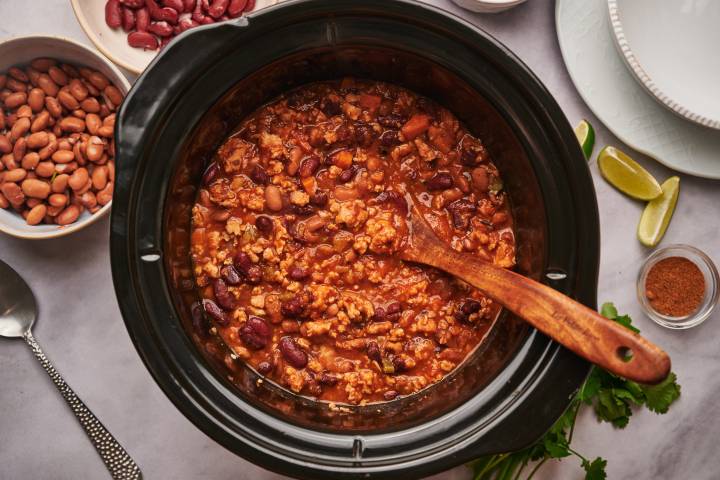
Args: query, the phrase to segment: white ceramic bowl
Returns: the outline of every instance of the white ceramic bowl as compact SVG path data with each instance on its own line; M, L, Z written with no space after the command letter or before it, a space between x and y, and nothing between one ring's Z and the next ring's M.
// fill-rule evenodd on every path
M106 0L71 0L71 5L80 24L88 37L99 50L108 58L116 64L136 74L140 74L156 56L159 50L145 50L128 46L127 33L120 28L112 30L105 22L105 8ZM279 0L257 0L254 11L276 3Z
M622 57L637 80L660 103L682 117L702 125L720 130L720 57L717 52L720 41L720 1L706 1L608 0L609 15L614 38Z
M67 38L48 36L34 35L23 37L13 38L0 42L0 72L4 72L13 65L23 65L38 57L48 57L74 64L92 68L102 72L125 96L130 88L130 84L121 72L109 61L93 50L81 44ZM63 226L42 224L33 226L27 225L24 219L13 210L0 209L0 231L17 237L29 239L45 239L63 236L79 230L96 221L108 213L111 207L111 201L94 214L85 211L77 221L69 225Z
M483 13L498 13L507 10L524 2L527 0L453 0L458 6L474 12Z

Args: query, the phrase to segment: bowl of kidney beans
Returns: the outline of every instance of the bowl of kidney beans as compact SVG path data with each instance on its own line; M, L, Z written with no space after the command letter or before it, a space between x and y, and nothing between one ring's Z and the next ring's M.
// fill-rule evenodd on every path
M90 48L63 38L44 36L28 36L0 42L0 231L26 239L45 239L69 234L93 223L109 211L114 190L115 160L114 126L116 113L129 89L129 82L114 65Z
M200 26L234 19L254 10L276 3L279 0L70 0L79 22L89 38L101 52L116 64L136 74L141 73L159 51L176 36L187 30Z

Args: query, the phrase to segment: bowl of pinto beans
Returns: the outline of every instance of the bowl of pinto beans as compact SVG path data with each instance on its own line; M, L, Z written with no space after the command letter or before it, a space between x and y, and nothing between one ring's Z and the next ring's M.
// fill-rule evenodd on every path
M45 36L30 36L11 39L0 43L0 231L22 238L39 239L58 237L78 230L96 221L110 210L115 174L114 126L115 115L130 87L127 80L116 67L91 49L68 39Z

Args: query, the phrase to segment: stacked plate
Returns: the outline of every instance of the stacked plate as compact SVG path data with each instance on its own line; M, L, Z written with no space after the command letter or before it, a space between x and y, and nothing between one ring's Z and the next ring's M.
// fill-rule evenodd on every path
M720 41L720 2L710 1L691 2L644 0L589 0L585 2L558 0L556 7L557 32L562 53L571 77L582 97L600 120L617 136L632 147L681 172L708 178L720 178L720 57L716 54Z
M527 0L452 0L459 6L468 10L481 13L498 13L506 10L525 2Z

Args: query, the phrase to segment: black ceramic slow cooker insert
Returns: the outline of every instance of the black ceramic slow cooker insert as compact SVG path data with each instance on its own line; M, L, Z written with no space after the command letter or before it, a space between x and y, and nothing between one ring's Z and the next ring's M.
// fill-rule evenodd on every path
M540 437L557 420L588 373L588 364L511 315L503 314L479 349L447 379L415 395L385 404L336 409L292 394L269 382L260 382L249 367L231 371L206 357L193 343L188 304L194 297L188 251L190 212L202 171L215 149L248 113L282 92L307 82L351 76L397 83L432 98L454 112L486 144L505 181L516 222L518 272L539 279L594 309L599 257L598 213L590 173L570 126L548 91L516 57L482 30L437 8L408 1L295 0L225 23L197 28L185 33L165 49L138 80L125 101L116 122L117 176L112 217L111 250L115 289L129 333L149 371L174 404L203 431L230 450L266 468L292 476L311 479L422 477L460 464L478 456L522 448Z

